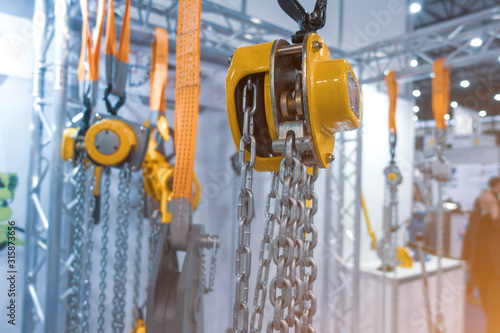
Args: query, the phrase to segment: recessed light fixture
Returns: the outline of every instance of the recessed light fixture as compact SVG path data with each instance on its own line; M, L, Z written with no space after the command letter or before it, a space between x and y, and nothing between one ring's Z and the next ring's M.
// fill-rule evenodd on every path
M410 62L410 66L413 67L417 67L418 65L418 60L416 59L412 59Z
M412 93L414 97L418 97L421 96L421 91L417 89L415 91L414 89Z
M500 94L496 94L494 97L494 98L496 101L500 101Z
M449 114L445 114L444 117L445 120L449 120L450 119L450 115Z
M480 112L478 113L480 117L485 117L487 114L488 113L484 110L480 110L482 111L478 111Z
M470 86L470 82L467 80L463 80L460 82L460 86L464 88L466 88Z
M419 120L417 119L419 119L417 115L414 115L413 117L413 121L415 121L415 122Z
M252 18L251 16L250 21L256 24L261 24L262 22L259 18L253 17Z
M413 111L416 113L418 113L420 110L419 106L413 106Z
M456 101L452 101L450 104L451 107L453 108L457 108L458 107L458 103Z
M470 45L474 47L479 47L481 46L483 42L481 38L475 37L477 38L473 38L470 42Z
M421 7L420 3L416 2L415 2L410 5L410 12L412 13L416 13L420 12L422 7Z

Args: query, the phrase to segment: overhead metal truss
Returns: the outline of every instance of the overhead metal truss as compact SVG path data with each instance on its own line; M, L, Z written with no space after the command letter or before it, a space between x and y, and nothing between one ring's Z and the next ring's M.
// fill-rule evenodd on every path
M383 81L386 73L391 70L396 70L396 78L399 82L412 81L429 78L432 72L432 65L435 59L446 57L445 65L451 68L456 68L498 59L500 52L500 5L485 10L416 30L400 36L376 43L355 51L348 55L351 60L363 68L362 75L358 79L364 84ZM483 42L481 46L475 48L469 44L474 37L481 37ZM411 60L417 60L419 64L413 68L411 64Z
M276 39L289 39L294 32L264 21L255 17L248 16L245 11L246 1L242 1L240 10L233 9L208 1L202 1L202 7L200 40L202 60L211 62L227 64L227 60L238 47L272 41ZM131 0L131 38L134 43L149 45L153 39L153 28L158 27L166 29L169 34L169 46L171 50L175 50L178 9L178 1L170 0ZM115 3L115 12L119 17L124 13L125 0ZM72 26L76 29L80 29L81 21L80 15L73 15ZM89 7L91 17L95 15L96 6L91 3ZM77 13L79 8L74 8Z
M420 1L421 7L421 12L412 15L412 23L413 29L417 29L444 21L462 16L499 5L500 5L500 0L426 0Z

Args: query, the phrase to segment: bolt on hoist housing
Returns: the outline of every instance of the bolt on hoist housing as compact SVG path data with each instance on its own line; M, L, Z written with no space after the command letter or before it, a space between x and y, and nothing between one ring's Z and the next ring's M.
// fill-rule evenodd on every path
M232 58L226 81L227 109L230 126L235 144L238 148L242 132L244 112L242 103L246 97L243 92L249 78L257 82L257 88L252 97L257 106L254 116L254 133L256 141L256 158L255 169L259 171L277 171L281 162L287 133L291 131L295 134L295 146L305 164L326 168L333 161L334 133L358 129L361 121L361 97L358 83L350 63L343 59L331 59L330 53L320 36L315 33L308 33L301 44L290 44L284 40L243 47L236 50ZM250 153L245 150L245 160L249 159Z

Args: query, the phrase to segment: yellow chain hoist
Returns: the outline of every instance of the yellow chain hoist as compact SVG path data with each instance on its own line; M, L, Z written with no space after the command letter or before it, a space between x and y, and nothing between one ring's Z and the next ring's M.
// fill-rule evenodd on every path
M332 59L329 51L320 36L314 33L308 33L304 38L302 43L290 45L287 41L283 40L239 48L232 57L226 83L228 118L235 145L239 147L243 124L243 111L241 105L244 85L250 77L257 79L257 94L253 94L257 104L257 110L254 118L256 131L256 155L255 170L260 171L278 171L281 160L287 131L293 131L299 140L295 143L306 164L319 166L325 169L333 160L334 136L335 132L352 130L359 127L361 118L361 100L359 86L355 75L348 61L343 59ZM252 152L246 151L247 161Z
M81 0L82 15L84 24L82 31L82 48L79 65L79 79L84 86L84 102L85 108L82 128L68 128L63 132L62 157L65 161L78 159L78 156L83 156L96 165L95 171L96 185L94 189L94 195L99 196L100 177L103 167L112 167L123 168L124 164L133 171L140 170L148 145L150 129L139 124L134 123L116 115L118 110L123 104L125 100L125 86L128 70L128 59L130 44L130 0L126 0L119 47L116 53L116 37L113 0L110 0L108 11L106 45L106 73L107 87L105 93L106 107L111 116L95 113L91 120L91 115L96 104L99 73L100 46L102 38L106 1L100 0L97 15L96 41L94 46L91 45L90 29L88 23L88 4L86 0ZM119 100L114 107L109 100L110 94L118 96ZM88 76L85 72L85 55L88 48L88 55L89 69ZM85 87L86 75L90 78L90 85Z

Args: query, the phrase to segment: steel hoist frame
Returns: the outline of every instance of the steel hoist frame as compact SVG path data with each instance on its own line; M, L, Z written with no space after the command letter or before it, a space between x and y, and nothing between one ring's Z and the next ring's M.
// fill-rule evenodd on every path
M360 124L360 94L356 79L348 62L342 59L330 60L330 53L319 36L313 32L324 25L326 1L317 1L316 11L309 16L297 1L280 1L282 8L299 23L300 30L291 39L297 44L290 44L284 40L237 49L232 58L226 82L228 117L235 145L239 150L239 162L241 166L241 186L238 198L238 217L239 233L236 254L236 294L233 313L233 332L261 332L268 287L269 267L271 260L277 267L277 275L270 281L269 300L274 308L274 316L267 324L267 332L284 331L294 328L296 332L314 332L313 317L317 309L317 302L313 290L313 284L317 277L317 265L312 254L318 241L318 234L312 219L318 208L318 199L313 186L320 168L326 168L333 160L334 135L338 132L356 129ZM248 286L251 269L251 253L250 244L251 224L254 218L254 201L252 187L254 167L258 171L273 172L273 182L266 206L266 225L260 253L260 263L252 313L250 318ZM310 28L308 21L322 20L322 24ZM274 239L273 228L278 229L278 235Z

